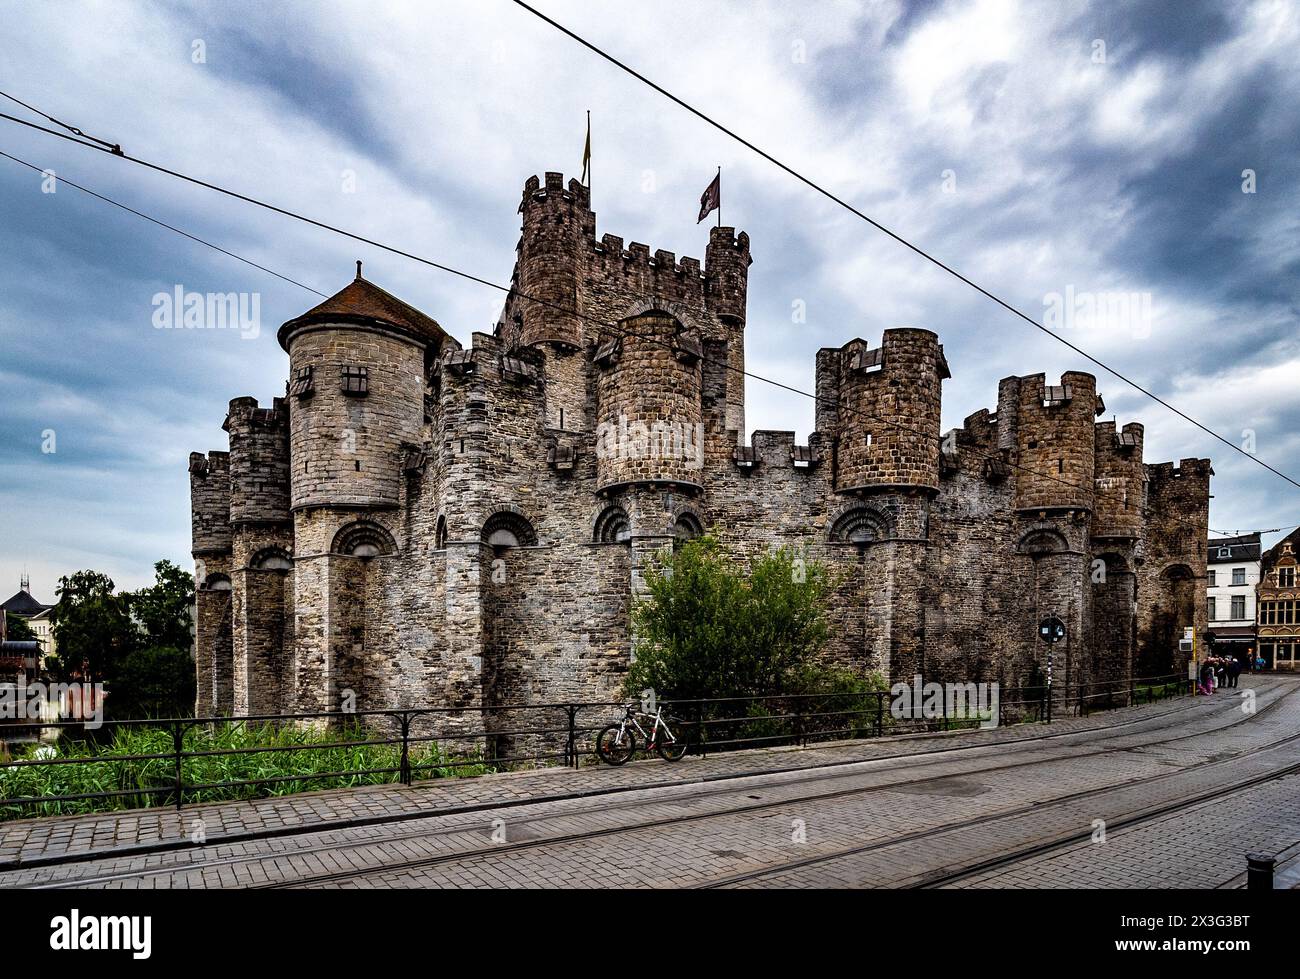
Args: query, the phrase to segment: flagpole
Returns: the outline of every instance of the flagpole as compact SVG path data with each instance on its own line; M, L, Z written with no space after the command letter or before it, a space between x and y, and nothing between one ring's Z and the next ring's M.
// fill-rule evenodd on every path
M718 189L718 206L717 210L718 214L718 222L717 227L721 228L721 196L720 173L721 168L719 164L717 173Z

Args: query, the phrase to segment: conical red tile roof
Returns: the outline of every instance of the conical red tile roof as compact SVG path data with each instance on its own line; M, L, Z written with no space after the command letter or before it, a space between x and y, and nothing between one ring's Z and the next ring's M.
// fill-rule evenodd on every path
M426 342L436 351L449 336L435 320L362 277L359 268L357 277L344 288L304 314L283 324L278 333L278 339L282 347L287 350L289 337L298 328L318 323L337 322L385 325L396 328Z

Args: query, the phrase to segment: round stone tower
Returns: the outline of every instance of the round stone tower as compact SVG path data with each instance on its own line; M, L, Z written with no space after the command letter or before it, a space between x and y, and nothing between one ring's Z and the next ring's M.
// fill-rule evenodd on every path
M268 524L288 521L290 517L288 411L284 399L275 398L271 409L261 409L254 397L232 399L223 428L229 434L230 492L229 518L232 524Z
M672 484L688 488L699 488L704 451L701 394L701 340L669 312L653 309L620 322L623 335L610 338L596 350L596 360L601 372L597 382L598 420L596 452L597 489L603 491L634 484Z
M565 189L562 174L548 171L543 188L535 175L526 182L520 209L522 217L517 289L526 298L520 299L519 311L522 318L521 341L524 345L549 343L575 349L582 347L583 325L576 311L581 300L578 294L582 262L582 246L594 233L594 218L589 207L589 190L574 179Z
M950 375L937 335L929 330L905 328L885 330L881 347L872 351L862 339L855 340L841 348L837 387L833 395L838 424L836 490L842 494L888 489L918 488L933 493L939 489L941 382Z
M277 338L290 357L290 411L291 501L294 511L316 507L389 508L399 505L404 447L420 442L425 372L447 337L436 322L361 277L359 262L356 280L330 299L281 327Z
M1095 447L1094 421L1098 405L1095 376L1080 372L1063 373L1060 385L1045 385L1045 375L1032 375L1018 379L1018 411L1016 421L1017 460L1015 506L1022 511L1092 510L1094 505ZM1002 407L999 403L999 424L1002 420Z
M1143 461L1143 446L1144 428L1140 423L1129 423L1118 433L1114 421L1095 425L1096 490L1092 526L1092 537L1101 539L1135 540L1141 536L1144 524L1145 467Z

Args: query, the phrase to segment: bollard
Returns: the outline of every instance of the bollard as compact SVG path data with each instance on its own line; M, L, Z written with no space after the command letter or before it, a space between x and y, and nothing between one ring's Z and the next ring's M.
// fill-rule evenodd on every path
M1273 873L1276 860L1274 856L1250 852L1247 856L1247 889L1273 889Z

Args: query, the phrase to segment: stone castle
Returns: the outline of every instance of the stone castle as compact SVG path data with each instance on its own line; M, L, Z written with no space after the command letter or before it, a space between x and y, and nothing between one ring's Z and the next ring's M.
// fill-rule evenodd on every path
M1054 613L1068 628L1054 652L1054 680L1072 685L1180 669L1177 642L1186 626L1204 636L1209 460L1144 464L1142 425L1105 423L1094 376L1072 371L1051 385L1042 374L1002 379L995 410L979 410L951 433L940 432L941 383L950 373L939 338L924 329L887 329L877 347L859 338L817 353L815 430L804 445L784 431L756 431L745 445L744 338L750 241L730 227L711 228L704 263L597 232L587 187L550 172L525 182L513 285L493 334L476 333L466 349L432 319L361 277L278 331L290 362L286 395L263 408L252 398L233 399L224 422L230 451L190 455L194 557L197 565L197 712L249 714L419 705L475 708L499 704L605 700L616 694L633 645L628 619L648 561L676 542L708 532L740 561L775 545L795 546L845 573L831 607L828 658L895 678L1037 683L1048 651L1036 635L1039 618Z

